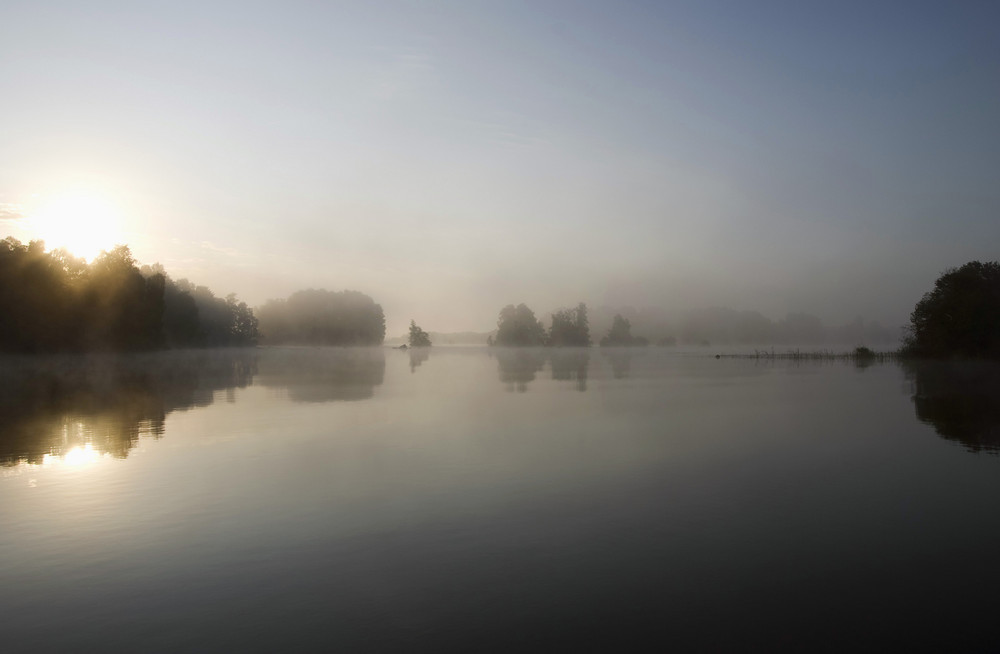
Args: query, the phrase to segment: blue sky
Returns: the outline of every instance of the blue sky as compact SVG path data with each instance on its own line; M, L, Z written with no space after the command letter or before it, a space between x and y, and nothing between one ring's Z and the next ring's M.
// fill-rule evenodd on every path
M1000 12L993 3L725 2L70 3L6 2L0 10L0 236L45 237L50 246L109 240L128 242L141 262L162 262L170 273L258 303L304 287L351 288L372 294L386 309L390 334L403 331L412 317L429 330L489 329L503 304L525 301L540 313L576 303L654 305L677 309L722 305L781 317L787 311L811 311L832 322L864 317L898 325L943 269L974 259L997 259L1000 197ZM72 227L66 214L78 197L97 198Z

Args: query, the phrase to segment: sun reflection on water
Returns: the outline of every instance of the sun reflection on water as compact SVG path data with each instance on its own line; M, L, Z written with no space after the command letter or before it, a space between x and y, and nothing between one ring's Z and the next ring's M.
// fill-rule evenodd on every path
M92 443L86 443L81 446L76 446L61 454L44 454L42 464L43 467L59 464L70 466L80 466L97 462L102 458L108 455L94 448Z

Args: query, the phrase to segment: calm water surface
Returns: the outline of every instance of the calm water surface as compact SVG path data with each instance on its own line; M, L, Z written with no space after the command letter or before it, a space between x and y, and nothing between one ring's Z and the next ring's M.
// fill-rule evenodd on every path
M117 357L6 359L0 363L0 638L4 651L294 651L671 650L983 650L1000 649L994 620L1000 596L1000 371L995 365L947 364L912 366L719 359L652 348L641 351L436 349L426 351L286 348Z

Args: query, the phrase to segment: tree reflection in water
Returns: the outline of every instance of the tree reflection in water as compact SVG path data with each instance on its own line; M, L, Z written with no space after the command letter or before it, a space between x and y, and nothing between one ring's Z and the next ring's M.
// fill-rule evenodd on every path
M613 377L616 379L623 379L630 377L631 367L631 362L633 354L629 348L617 347L602 348L602 354L607 357L611 364Z
M918 420L933 426L940 437L963 444L971 452L1000 453L1000 365L988 362L912 362L903 364L907 377L912 381L914 406Z
M553 380L567 381L576 380L576 390L583 392L587 390L587 379L590 355L586 349L560 349L551 351L550 360Z
M429 359L431 347L414 347L408 349L411 373L415 372L416 368Z
M544 351L532 348L513 348L497 347L492 350L498 361L500 381L505 384L507 391L527 392L527 384L534 380L537 374L543 367L547 356Z
M21 462L41 464L47 456L60 456L79 450L125 458L142 436L163 437L166 416L173 411L213 404L219 391L226 391L225 401L235 402L235 389L254 384L285 389L293 402L320 402L367 399L373 396L375 387L383 383L385 362L381 348L302 348L229 349L163 352L149 354L49 357L17 357L0 360L0 465L11 466Z
M254 349L234 349L122 355L5 358L0 363L0 465L11 466L23 462L39 464L49 455L62 456L70 452L83 450L125 458L142 436L162 437L166 415L173 411L212 404L216 391L244 387L251 383L257 369L257 355Z
M308 403L363 400L373 397L375 387L383 384L385 369L385 355L382 348L370 347L274 347L260 350L259 371L256 382L262 386L285 389L291 401Z
M529 383L535 380L537 373L541 371L547 360L550 364L552 379L558 381L575 381L577 390L582 392L587 390L587 384L590 355L585 348L560 348L556 349L495 347L491 351L491 356L495 355L498 363L500 381L505 384L507 392L527 392Z

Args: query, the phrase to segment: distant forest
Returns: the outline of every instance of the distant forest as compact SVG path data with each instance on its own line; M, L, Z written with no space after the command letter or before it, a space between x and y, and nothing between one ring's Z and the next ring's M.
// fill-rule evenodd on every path
M127 245L121 245L106 251L89 263L61 249L46 252L40 240L26 245L11 237L0 241L0 351L15 353L41 353L103 351L143 351L170 348L245 346L261 342L269 344L380 345L383 341L386 327L382 308L367 295L354 291L335 292L311 289L300 291L283 300L270 300L256 312L231 294L221 299L206 287L193 284L186 279L172 280L160 264L139 267Z
M621 307L613 308L602 307L592 310L592 323L597 333L603 333L611 328L616 314L629 321L633 334L647 339L654 344L773 344L777 345L868 344L896 344L900 339L899 328L890 329L877 322L859 317L845 324L829 325L815 315L801 312L792 312L777 320L773 320L756 311L716 307L696 310L672 315L662 309Z
M547 329L530 308L523 304L506 306L500 311L496 331L486 336L487 343L501 345L588 346L591 342L590 333L597 335L601 346L628 346L692 344L697 345L726 344L861 344L894 343L900 339L877 322L858 319L845 325L831 327L824 324L818 317L803 313L790 313L783 319L774 322L757 312L715 308L692 311L673 319L660 309L609 308L604 306L590 311L585 304L579 303L575 309L562 309L551 312L551 326Z
M641 308L597 306L587 308L588 327L593 342L611 345L721 345L844 345L896 346L902 337L901 327L888 328L877 322L859 317L845 324L829 325L817 317L806 313L789 313L783 318L773 320L755 311L742 311L726 308L712 308L681 312L652 307ZM430 337L435 344L481 345L497 339L498 329L480 332L429 332ZM390 345L407 342L407 335L399 335L386 340ZM561 309L539 315L538 321L571 310ZM542 324L541 332L535 331L536 335L549 332ZM559 323L566 325L564 313Z
M346 291L336 292L317 289L297 291L285 300L270 300L259 309L262 341L267 344L287 343L321 345L382 345L385 334L385 320L382 307L370 297L357 291Z
M126 351L263 344L381 345L385 338L385 317L381 306L370 297L357 291L302 290L285 299L271 300L254 311L233 294L219 298L209 289L184 279L173 280L159 264L139 267L127 246L117 246L88 263L60 249L46 252L41 240L23 244L12 237L0 241L0 351L27 353L96 351ZM586 346L597 340L603 345L744 344L868 344L897 343L900 337L876 322L859 319L841 326L827 326L816 316L796 312L774 321L757 312L715 308L678 315L663 310L601 307L590 310L581 302L575 308L554 310L547 329L525 305L503 307L495 333L429 334L436 343L471 342L522 345Z

